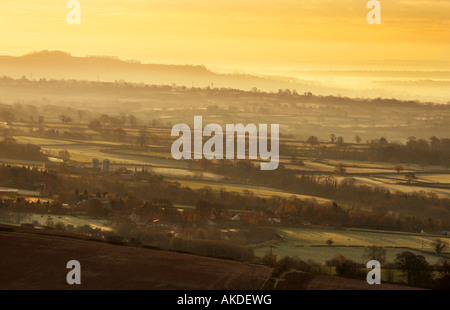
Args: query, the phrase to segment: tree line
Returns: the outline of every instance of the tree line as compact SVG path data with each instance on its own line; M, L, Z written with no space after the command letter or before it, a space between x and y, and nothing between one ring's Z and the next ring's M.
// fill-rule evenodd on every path
M47 156L42 153L40 147L32 144L20 144L15 141L15 139L9 137L1 140L0 143L0 157L6 158L10 158L26 160L44 161L48 160Z
M303 147L305 148L294 147L287 143L282 143L280 152L284 155L288 156L293 164L299 164L299 157L305 157L325 159L335 159L365 161L376 162L389 162L393 164L393 169L399 164L441 165L447 169L450 165L450 138L439 138L435 136L431 136L428 140L422 139L418 139L414 136L408 137L406 144L395 142L390 142L384 137L369 141L365 144L360 144L362 139L358 136L355 137L355 143L346 143L342 137L336 137L333 133L330 136L330 142L320 142L318 138L314 136L310 136L306 141L311 147ZM401 171L406 167L401 167Z

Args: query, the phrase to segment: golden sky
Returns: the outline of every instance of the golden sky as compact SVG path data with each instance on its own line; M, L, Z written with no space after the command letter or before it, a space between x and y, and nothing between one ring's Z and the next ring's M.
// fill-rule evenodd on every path
M309 63L331 65L358 63L364 65L386 62L392 63L445 64L450 64L450 0L380 0L382 9L381 25L370 25L366 23L367 0L165 0L80 0L82 12L81 25L69 25L66 21L68 0L0 0L0 55L19 55L38 50L62 50L77 56L94 55L104 55L117 56L122 59L136 59L144 62L200 64L235 67L290 67Z

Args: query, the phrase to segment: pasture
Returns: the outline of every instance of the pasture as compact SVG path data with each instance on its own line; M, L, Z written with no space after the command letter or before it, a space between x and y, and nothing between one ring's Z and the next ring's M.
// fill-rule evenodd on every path
M284 237L284 240L275 244L272 250L278 259L286 256L295 257L304 260L311 260L321 263L331 259L337 254L341 254L350 259L360 263L367 263L367 259L363 257L364 251L366 247L375 245L386 248L386 258L387 262L393 262L398 253L408 250L424 256L431 265L439 262L440 258L432 254L426 254L420 251L429 252L433 252L432 241L438 238L445 240L450 243L450 238L445 236L440 237L425 235L388 232L381 232L361 230L337 230L313 228L278 228L278 233ZM255 248L255 256L262 257L267 254L270 250L269 246ZM332 246L327 246L326 241L331 239L333 242ZM446 256L450 254L449 249L447 249Z
M199 179L189 179L167 178L167 180L179 183L182 186L189 187L192 189L201 189L207 187L218 191L222 189L231 192L246 193L244 192L250 193L256 196L269 198L275 196L290 198L294 197L305 200L307 199L316 201L319 203L332 203L332 200L324 198L314 196L295 194L284 191L277 189L247 184L235 184L223 182L211 181Z

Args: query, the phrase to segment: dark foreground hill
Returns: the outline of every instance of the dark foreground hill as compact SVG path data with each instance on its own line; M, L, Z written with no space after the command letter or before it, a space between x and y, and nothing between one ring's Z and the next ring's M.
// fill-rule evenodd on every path
M80 239L68 238L68 235L55 236L43 234L32 234L29 230L18 227L13 229L2 226L0 232L0 289L5 290L60 290L71 289L94 290L199 290L213 290L306 289L390 289L405 289L405 287L385 284L370 287L365 281L313 275L301 273L287 273L277 281L271 279L272 270L263 266L197 256L180 253L117 245ZM81 285L71 286L66 283L66 276L69 271L65 266L69 260L78 260L81 265Z

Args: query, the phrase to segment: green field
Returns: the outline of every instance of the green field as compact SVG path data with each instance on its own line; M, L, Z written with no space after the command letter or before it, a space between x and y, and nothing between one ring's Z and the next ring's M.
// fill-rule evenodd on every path
M284 240L275 244L275 248L272 249L273 253L279 258L287 256L294 257L304 260L312 260L321 263L331 259L337 254L341 254L348 258L360 263L365 263L368 261L363 256L365 247L374 245L386 248L386 258L388 262L393 262L397 253L409 250L426 257L427 261L431 264L439 263L440 258L431 254L425 254L419 251L433 252L431 242L439 237L432 236L411 234L353 230L333 230L313 228L279 228L278 233L284 237ZM267 246L255 249L255 255L262 257L270 252L270 248ZM326 246L326 241L329 239L333 240L333 246ZM450 238L443 236L439 238L450 242ZM446 254L449 255L448 249Z
M69 145L76 144L77 142L59 139L40 138L36 137L24 136L14 136L13 138L19 143L27 143L34 144L42 146L45 145L61 145L61 146L65 145Z

